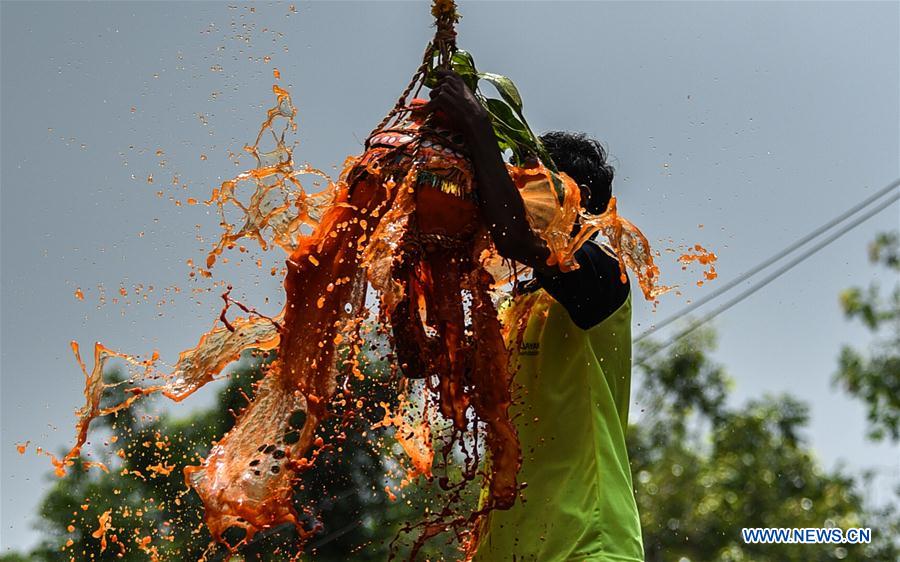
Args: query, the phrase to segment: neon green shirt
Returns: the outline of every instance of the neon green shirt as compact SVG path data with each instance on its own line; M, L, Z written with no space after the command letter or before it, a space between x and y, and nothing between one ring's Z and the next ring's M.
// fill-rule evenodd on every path
M507 318L516 317L516 311L532 306L519 349L512 353L515 372L513 415L521 444L523 460L519 481L527 484L518 502L508 511L494 510L488 516L475 558L477 562L526 561L554 562L559 561L643 561L642 536L625 441L630 395L631 371L631 296L616 312L594 327L584 331L575 325L564 308L543 290L516 298L507 312ZM507 344L518 340L512 329Z

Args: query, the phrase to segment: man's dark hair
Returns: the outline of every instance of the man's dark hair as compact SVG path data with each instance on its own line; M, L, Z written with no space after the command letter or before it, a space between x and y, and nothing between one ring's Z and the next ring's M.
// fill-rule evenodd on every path
M591 214L600 214L606 210L612 194L611 188L615 170L607 161L607 153L600 143L582 133L559 131L550 131L539 137L559 170L570 176L580 185L586 186L590 192L588 199L582 202L582 206Z

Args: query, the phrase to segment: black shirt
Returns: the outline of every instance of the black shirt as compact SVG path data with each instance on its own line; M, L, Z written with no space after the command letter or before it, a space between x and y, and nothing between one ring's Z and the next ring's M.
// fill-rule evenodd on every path
M629 295L630 285L628 281L621 283L619 261L609 255L595 241L588 241L577 251L574 256L580 267L573 271L549 275L536 272L535 281L566 309L572 320L579 328L587 330L599 324L622 306ZM528 283L535 289L534 283Z

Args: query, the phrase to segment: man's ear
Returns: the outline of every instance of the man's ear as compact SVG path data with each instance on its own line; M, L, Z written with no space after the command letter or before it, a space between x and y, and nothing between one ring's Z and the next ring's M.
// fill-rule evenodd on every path
M580 206L585 209L589 208L591 193L590 188L583 184L579 184L580 200Z

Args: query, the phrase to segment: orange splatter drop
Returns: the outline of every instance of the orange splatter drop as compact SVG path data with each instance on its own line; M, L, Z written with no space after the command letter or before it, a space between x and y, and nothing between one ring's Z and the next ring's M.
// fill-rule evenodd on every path
M98 528L90 535L94 538L100 539L101 543L101 552L105 551L107 547L107 533L112 527L112 519L111 514L112 510L107 510L98 517Z
M164 476L168 475L175 469L175 465L165 465L160 463L146 467L152 472Z
M682 269L686 269L689 264L696 262L706 267L703 273L705 280L709 281L717 278L718 274L714 265L718 259L716 254L706 249L699 244L695 244L691 251L685 253L678 257L678 261L682 264ZM704 283L703 280L697 282L697 286L702 286Z
M432 473L432 468L434 453L431 443L431 427L423 420L414 425L407 421L401 412L392 415L387 403L381 402L380 406L384 409L385 413L383 420L374 425L373 430L382 427L395 427L395 438L411 461L414 468L407 474L407 483L420 474L430 479Z

